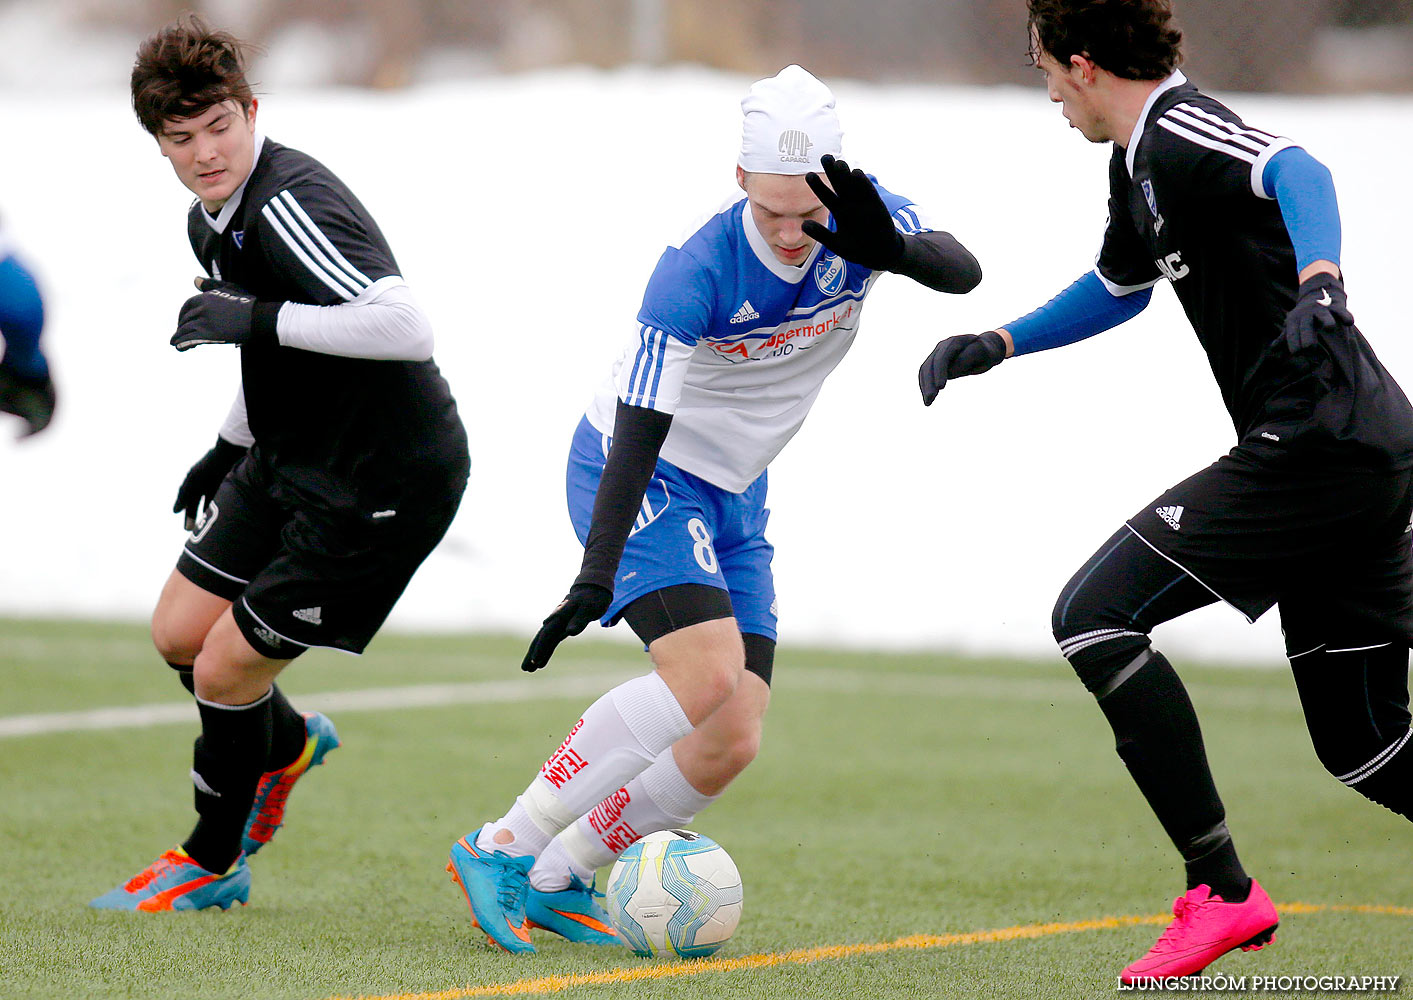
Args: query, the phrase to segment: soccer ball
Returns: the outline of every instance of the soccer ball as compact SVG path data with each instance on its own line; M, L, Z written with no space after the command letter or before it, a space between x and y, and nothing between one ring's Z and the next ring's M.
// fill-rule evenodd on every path
M690 958L710 956L729 940L740 921L744 891L737 867L725 850L709 838L688 830L654 832L633 843L616 862L610 874L606 898L608 912L621 939L638 955L646 957L667 953Z

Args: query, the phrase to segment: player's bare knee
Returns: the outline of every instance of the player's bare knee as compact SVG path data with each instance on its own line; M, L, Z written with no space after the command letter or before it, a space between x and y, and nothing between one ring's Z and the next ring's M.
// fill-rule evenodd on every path
M718 707L726 703L735 692L744 672L744 655L717 654L704 659L698 669L698 678L699 690L706 701Z
M151 637L157 652L170 664L193 664L201 649L205 634L204 630L199 632L188 623L169 613L160 606L154 613L151 623Z
M733 777L743 772L754 760L760 751L762 728L758 722L752 725L743 727L734 733L723 748L721 754L721 769Z

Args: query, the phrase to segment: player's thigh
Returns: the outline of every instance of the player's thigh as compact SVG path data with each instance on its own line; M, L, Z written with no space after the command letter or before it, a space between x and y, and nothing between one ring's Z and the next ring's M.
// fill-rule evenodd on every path
M243 636L257 652L271 659L291 659L309 647L329 647L360 654L391 612L418 567L441 539L455 516L460 494L436 502L400 504L396 518L353 517L309 506L298 509L280 531L280 548L235 600L232 615Z
M1052 613L1052 631L1062 646L1076 641L1085 642L1098 637L1086 635L1097 630L1127 630L1144 636L1158 624L1214 602L1217 598L1184 570L1149 545L1127 526L1121 526L1079 569L1061 591Z
M1373 759L1380 751L1407 734L1410 722L1408 681L1409 653L1405 640L1370 625L1318 591L1285 597L1279 607L1291 669L1314 746L1323 764L1335 774L1342 774Z
M1407 493L1408 474L1337 466L1323 462L1271 461L1240 447L1164 493L1126 523L1149 544L1253 621L1286 595L1315 584L1335 566L1349 562L1351 554L1365 551L1372 533L1387 537L1389 520ZM1407 527L1406 508L1398 532Z
M269 560L278 546L284 514L264 487L255 462L248 459L239 464L222 483L197 529L189 535L154 610L152 625L153 642L170 662L191 664L216 620Z
M745 655L740 633L733 617L708 620L680 628L659 637L649 645L649 651L658 674L671 691L692 725L698 725L731 698L739 685L744 669Z
M1347 492L1350 505L1358 504L1360 513L1340 536L1329 558L1314 564L1297 597L1309 602L1312 594L1329 606L1323 614L1337 615L1359 633L1359 639L1389 639L1401 646L1413 645L1413 548L1410 544L1410 518L1413 514L1413 474L1403 472L1356 483Z

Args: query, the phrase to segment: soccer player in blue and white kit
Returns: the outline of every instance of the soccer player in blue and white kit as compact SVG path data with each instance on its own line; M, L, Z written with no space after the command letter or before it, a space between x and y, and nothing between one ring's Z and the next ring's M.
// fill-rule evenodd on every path
M754 759L767 706L777 628L770 543L765 539L767 466L800 427L824 382L854 341L864 300L882 270L895 270L939 291L968 292L981 278L975 259L951 235L932 231L914 205L836 159L842 135L829 88L799 66L754 84L744 102L743 143L736 174L740 192L681 243L665 250L650 281L630 341L575 432L568 464L570 514L585 551L581 574L530 645L523 669L543 668L558 642L599 618L605 626L624 618L648 647L655 670L616 687L590 706L506 815L461 838L452 848L449 869L465 891L475 919L494 944L512 952L532 952L529 927L540 926L576 941L611 944L617 941L587 883L642 834L686 824Z
M55 404L55 392L47 361L40 347L40 340L44 319L43 302L34 278L17 256L2 224L0 224L0 336L4 349L0 362L0 412L18 415L27 425L21 436L30 436L44 429L51 419Z

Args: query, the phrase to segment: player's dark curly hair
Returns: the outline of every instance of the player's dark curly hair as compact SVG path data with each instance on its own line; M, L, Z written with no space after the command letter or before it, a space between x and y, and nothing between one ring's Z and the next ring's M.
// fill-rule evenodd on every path
M196 15L188 15L166 26L139 45L131 76L131 93L133 108L142 126L154 136L160 134L165 119L194 117L212 106L235 99L247 112L255 98L245 76L244 45L230 33L213 29Z
M1118 77L1135 80L1158 80L1170 75L1182 60L1182 32L1173 22L1172 0L1028 0L1028 23L1031 30L1030 59L1035 63L1043 50L1065 67L1073 55L1082 55Z

